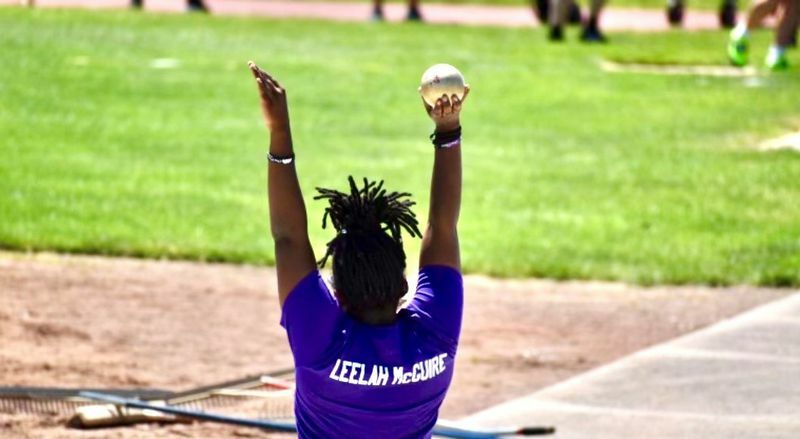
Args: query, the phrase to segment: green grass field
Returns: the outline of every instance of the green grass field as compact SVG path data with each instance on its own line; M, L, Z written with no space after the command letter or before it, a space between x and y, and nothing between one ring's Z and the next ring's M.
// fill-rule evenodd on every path
M323 204L311 200L314 186L345 186L347 174L386 179L389 187L413 192L420 203L417 213L424 217L433 150L426 137L432 129L415 92L421 71L434 62L450 62L460 67L474 88L464 115L465 192L461 228L464 269L493 275L612 279L643 283L680 283L800 285L800 155L791 152L761 153L753 149L760 139L800 127L800 76L797 69L754 79L608 74L597 68L600 58L665 63L724 63L724 33L613 34L610 46L588 46L575 42L547 45L543 31L259 20L120 12L33 10L0 7L0 155L0 248L126 255L272 264L264 185L267 134L260 120L256 91L245 62L252 58L273 72L288 88L299 169L309 209L312 237L319 254L331 232L319 229ZM759 62L766 48L769 35L760 33L752 44Z

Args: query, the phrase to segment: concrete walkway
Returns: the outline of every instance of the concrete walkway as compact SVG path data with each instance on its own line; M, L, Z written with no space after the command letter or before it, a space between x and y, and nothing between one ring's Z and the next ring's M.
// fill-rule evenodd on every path
M369 20L371 9L369 2L334 2L275 0L205 0L212 14L285 18L307 18L351 22L363 22ZM451 24L475 26L532 27L539 25L530 6L463 5L428 3L423 1L421 8L426 22L430 24ZM607 31L631 31L642 32L665 31L670 29L663 10L619 8L610 7L601 15L601 27ZM38 7L119 8L127 8L130 0L0 0L0 5L13 5L31 1ZM719 29L718 20L714 12L688 10L685 15L683 30ZM186 1L181 0L144 0L144 9L162 12L180 12L185 10ZM395 22L404 20L406 10L403 4L386 4L385 13L388 21Z
M643 351L519 399L508 402L474 415L463 421L468 426L553 425L557 427L556 438L648 438L726 438L800 438L800 292L783 299L760 307L705 329Z

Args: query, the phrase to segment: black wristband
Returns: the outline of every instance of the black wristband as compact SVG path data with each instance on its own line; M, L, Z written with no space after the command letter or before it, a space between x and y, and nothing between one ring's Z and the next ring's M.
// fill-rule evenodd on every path
M461 141L462 129L460 125L459 127L454 130L446 132L435 132L429 136L434 146L438 148L445 148L453 146Z

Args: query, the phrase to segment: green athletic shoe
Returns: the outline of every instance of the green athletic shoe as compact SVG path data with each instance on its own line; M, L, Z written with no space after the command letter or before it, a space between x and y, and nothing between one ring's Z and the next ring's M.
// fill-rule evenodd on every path
M789 69L789 64L788 59L785 53L777 54L773 53L770 51L765 59L765 63L766 67L773 71L780 71Z
M729 60L734 66L738 66L740 67L746 65L748 61L748 42L746 37L735 38L731 35L728 42L727 51Z

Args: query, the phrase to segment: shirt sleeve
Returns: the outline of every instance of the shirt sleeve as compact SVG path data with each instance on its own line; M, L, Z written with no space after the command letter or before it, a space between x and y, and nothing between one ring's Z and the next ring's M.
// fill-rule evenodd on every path
M287 297L283 305L281 321L281 325L286 329L290 347L294 357L296 365L309 365L319 360L328 348L333 344L343 313L338 304L331 294L319 271L314 270L297 284Z
M406 308L411 312L417 315L427 327L434 331L445 341L453 345L457 345L460 333L463 313L463 281L461 273L451 267L435 265L431 265L420 268L417 287L414 297Z

